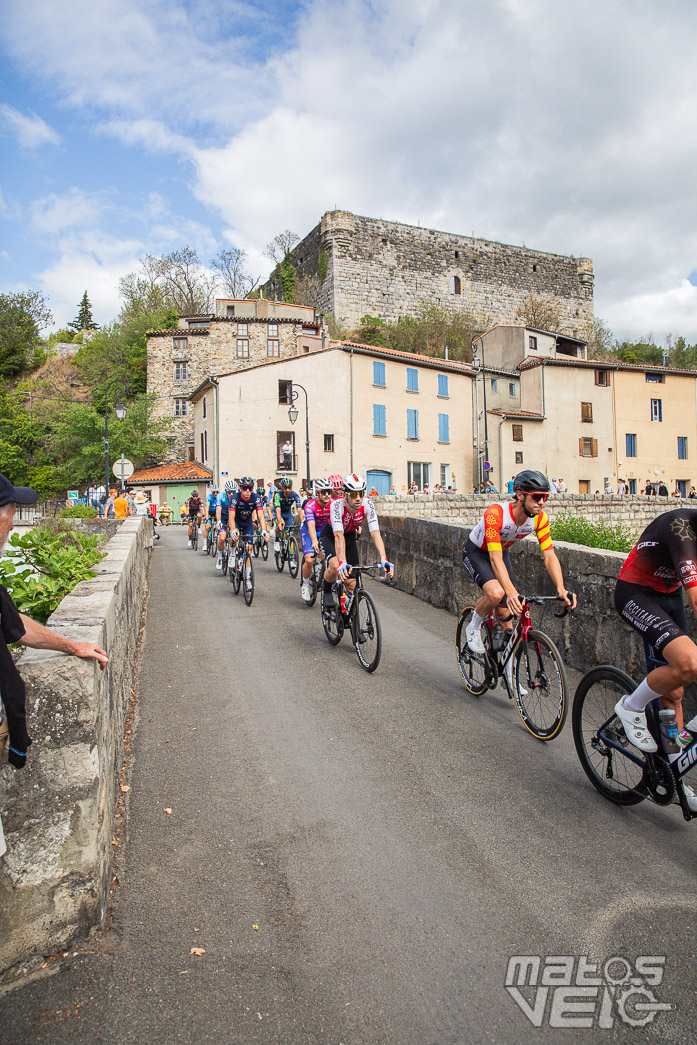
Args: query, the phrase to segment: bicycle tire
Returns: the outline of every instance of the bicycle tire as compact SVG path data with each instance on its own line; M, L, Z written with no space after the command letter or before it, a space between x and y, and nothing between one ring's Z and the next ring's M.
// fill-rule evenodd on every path
M261 556L263 561L268 561L269 549L268 542L262 538L261 549Z
M309 607L315 606L318 590L317 580L313 571L309 579L310 599L305 603Z
M229 550L226 546L223 550L222 559L222 573L224 577L228 571L229 559Z
M376 606L371 594L363 589L359 589L355 596L352 618L352 636L357 655L362 667L369 673L374 672L378 666L381 658L382 641L380 621ZM365 638L364 642L359 641L361 635Z
M195 552L198 548L198 542L199 538L198 529L196 523L193 528L192 539L192 547Z
M241 575L238 558L238 554L234 553L232 557L232 561L230 569L230 579L236 596L239 592L241 584Z
M520 638L512 655L513 696L521 718L526 728L536 738L545 742L553 739L561 732L568 712L567 683L563 661L557 647L546 634L530 629L527 638Z
M330 610L326 609L324 603L324 591L321 599L322 607L322 620L323 626L327 639L331 645L336 646L340 642L344 632L344 625L336 592L334 592L335 604Z
M279 573L283 572L285 560L284 547L283 541L281 538L280 544L280 548L278 551L274 550L275 561L276 563L276 567Z
M255 536L253 543L253 553L255 558L258 558L260 549L259 545L260 539Z
M474 611L474 606L466 606L462 611L458 619L456 630L456 655L460 674L465 688L474 696L480 696L488 689L488 674L484 655L473 654L468 648L466 638L466 628Z
M288 567L290 575L294 580L298 575L300 563L300 558L298 552L298 547L296 539L294 535L290 535L288 539L287 547Z
M609 721L603 735L636 757L640 754L629 742L621 724L614 714L614 707L620 697L635 690L636 684L624 671L611 665L601 665L586 673L581 680L575 692L572 711L572 729L575 748L586 776L603 797L618 805L636 805L646 797L638 789L645 783L646 771L615 748L608 747L598 735L599 729Z
M242 584L244 600L247 606L251 606L254 595L254 590L255 586L253 560L248 549L243 560Z

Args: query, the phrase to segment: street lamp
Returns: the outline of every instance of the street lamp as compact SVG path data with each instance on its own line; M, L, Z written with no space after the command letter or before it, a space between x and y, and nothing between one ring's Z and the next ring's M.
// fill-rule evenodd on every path
M288 411L288 416L291 423L295 424L299 412L297 408L294 404L298 397L297 389L301 390L305 393L306 407L306 482L308 494L310 493L310 454L309 431L308 402L308 397L306 389L293 381L291 388L290 399L291 405Z
M108 424L108 392L113 387L118 386L123 394L127 395L127 388L124 380L116 378L107 385L105 391L105 403L104 408L105 430L104 442L105 452L105 491L107 495L110 487L110 474ZM118 420L123 421L126 414L126 407L122 402L118 402L115 406L115 412Z
M477 375L481 368L482 373L483 391L484 436L484 461L488 463L488 428L487 409L486 386L486 373L484 353L484 344L482 335L478 335L473 338L471 345L472 349L472 363ZM477 357L475 344L479 341L481 348L481 365ZM482 469L478 463L478 472L479 482L481 482L482 476ZM479 455L479 439L477 439L478 444L477 449ZM481 456L477 459L481 464ZM475 383L477 380L477 376L475 376ZM477 431L479 426L477 420Z

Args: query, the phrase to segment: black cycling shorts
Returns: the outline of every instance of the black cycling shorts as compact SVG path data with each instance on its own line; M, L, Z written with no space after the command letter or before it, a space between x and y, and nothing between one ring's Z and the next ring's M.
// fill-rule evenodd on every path
M671 593L665 593L640 585L618 580L615 589L615 607L620 614L658 654L673 639L686 635L690 638L690 631L682 595L682 587Z
M468 539L463 550L463 564L477 585L481 588L489 581L497 579L492 566L489 554ZM503 561L513 584L513 575L508 548L503 553Z
M323 526L319 536L319 543L328 563L330 558L337 556L334 533L330 523L328 523ZM346 556L346 561L353 566L360 566L357 542L357 537L355 532L344 533L345 540Z

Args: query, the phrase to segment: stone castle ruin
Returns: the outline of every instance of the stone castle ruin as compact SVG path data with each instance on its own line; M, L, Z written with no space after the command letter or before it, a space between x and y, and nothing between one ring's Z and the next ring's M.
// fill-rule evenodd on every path
M417 314L423 303L436 304L486 317L491 323L520 323L518 312L529 297L548 302L560 316L560 331L578 337L586 323L593 320L593 260L570 257L358 215L336 209L323 215L319 223L293 250L290 257L299 277L316 277L320 281L319 311L333 316L348 327L356 327L366 313L394 323L400 316ZM282 298L281 289L272 276L264 288L265 296Z

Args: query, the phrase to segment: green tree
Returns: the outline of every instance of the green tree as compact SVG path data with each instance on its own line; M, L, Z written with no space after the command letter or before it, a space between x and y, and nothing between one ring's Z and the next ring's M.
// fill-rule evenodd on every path
M38 290L13 293L0 293L0 377L8 377L19 373L30 361L34 353L41 348L40 331L53 322L53 318L43 295Z
M78 316L72 322L68 324L69 328L77 333L87 330L98 330L99 326L95 323L92 315L91 304L89 300L87 290L85 290L79 306Z
M552 298L544 296L540 297L530 295L524 299L516 314L516 318L535 329L552 332L559 332L562 326L561 318L557 304Z

